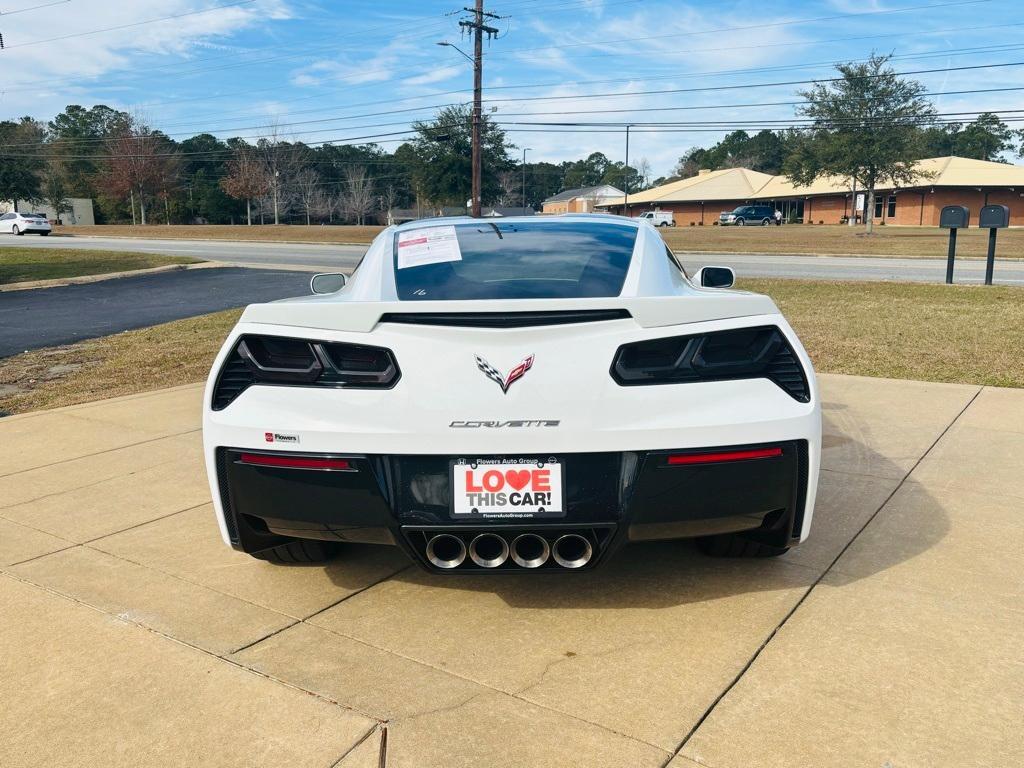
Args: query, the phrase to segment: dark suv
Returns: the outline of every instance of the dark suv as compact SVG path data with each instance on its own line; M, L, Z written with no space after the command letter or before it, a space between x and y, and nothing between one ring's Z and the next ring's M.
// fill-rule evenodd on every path
M740 226L751 224L758 224L764 226L768 226L774 222L774 209L770 206L753 205L749 206L740 206L729 212L720 213L719 224L723 226L733 225Z

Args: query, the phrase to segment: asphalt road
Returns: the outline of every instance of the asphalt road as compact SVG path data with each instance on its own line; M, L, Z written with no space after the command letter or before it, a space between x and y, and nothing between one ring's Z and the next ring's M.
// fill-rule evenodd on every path
M150 240L146 239L62 237L36 238L26 236L10 240L11 245L44 248L84 248L135 251L181 255L240 264L274 264L348 270L354 267L366 249L361 245L295 244L285 243L222 241ZM942 283L945 273L945 259L916 259L758 254L716 254L700 255L683 253L681 257L688 268L711 264L730 266L741 276L852 280L887 280ZM1024 285L1024 261L996 260L995 281L1002 284ZM984 262L980 260L958 260L956 268L955 281L966 283L981 283L984 276ZM1021 253L1008 254L1004 256L1024 257Z
M307 294L309 277L307 272L227 267L164 272L92 283L22 291L0 292L0 358L32 349L64 344L253 303Z

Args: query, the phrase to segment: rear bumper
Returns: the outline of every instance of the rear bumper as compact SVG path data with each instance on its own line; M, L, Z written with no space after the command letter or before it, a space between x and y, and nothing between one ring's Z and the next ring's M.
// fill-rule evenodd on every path
M450 533L468 543L481 532L495 532L508 542L521 533L537 534L552 544L560 536L570 532L587 538L595 552L585 567L594 567L629 541L684 538L739 531L764 544L782 547L798 544L810 522L816 474L810 441L801 439L737 446L715 446L714 452L778 447L777 455L697 464L668 464L669 455L702 454L700 449L556 454L564 464L566 516L558 518L489 521L454 520L450 512L450 455L414 455L332 454L327 458L348 460L346 471L265 466L242 461L242 449L219 447L214 452L218 505L230 544L241 551L255 552L298 538L398 545L425 569L438 570L426 557L426 545L435 534ZM511 558L499 568L481 569L469 560L448 572L520 570ZM537 570L560 570L552 558ZM263 452L268 455L303 456L302 452Z

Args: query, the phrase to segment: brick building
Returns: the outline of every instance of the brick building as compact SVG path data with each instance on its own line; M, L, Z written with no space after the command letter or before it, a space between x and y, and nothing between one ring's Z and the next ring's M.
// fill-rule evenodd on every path
M677 226L714 225L720 213L748 203L765 203L782 211L787 221L818 224L836 224L846 222L851 215L863 216L866 194L852 191L849 179L821 179L809 186L797 186L784 176L771 176L744 169L727 169L713 172L703 171L697 175L624 198L608 201L602 208L611 212L637 216L648 210L673 211ZM923 175L912 186L897 189L889 185L877 187L874 216L877 223L916 226L937 226L941 207L955 204L968 206L974 224L982 205L1003 204L1010 208L1011 226L1024 226L1024 166L950 156L919 161L918 168Z
M543 201L542 206L543 213L548 214L575 213L586 213L593 212L598 207L608 202L622 197L625 193L620 189L611 185L600 185L591 187L566 190Z

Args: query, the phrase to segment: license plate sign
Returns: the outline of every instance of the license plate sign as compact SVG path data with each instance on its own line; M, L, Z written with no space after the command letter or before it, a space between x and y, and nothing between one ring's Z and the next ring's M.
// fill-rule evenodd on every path
M512 519L565 516L562 463L552 460L512 459L482 459L468 460L460 459L452 463L452 514L454 518Z

